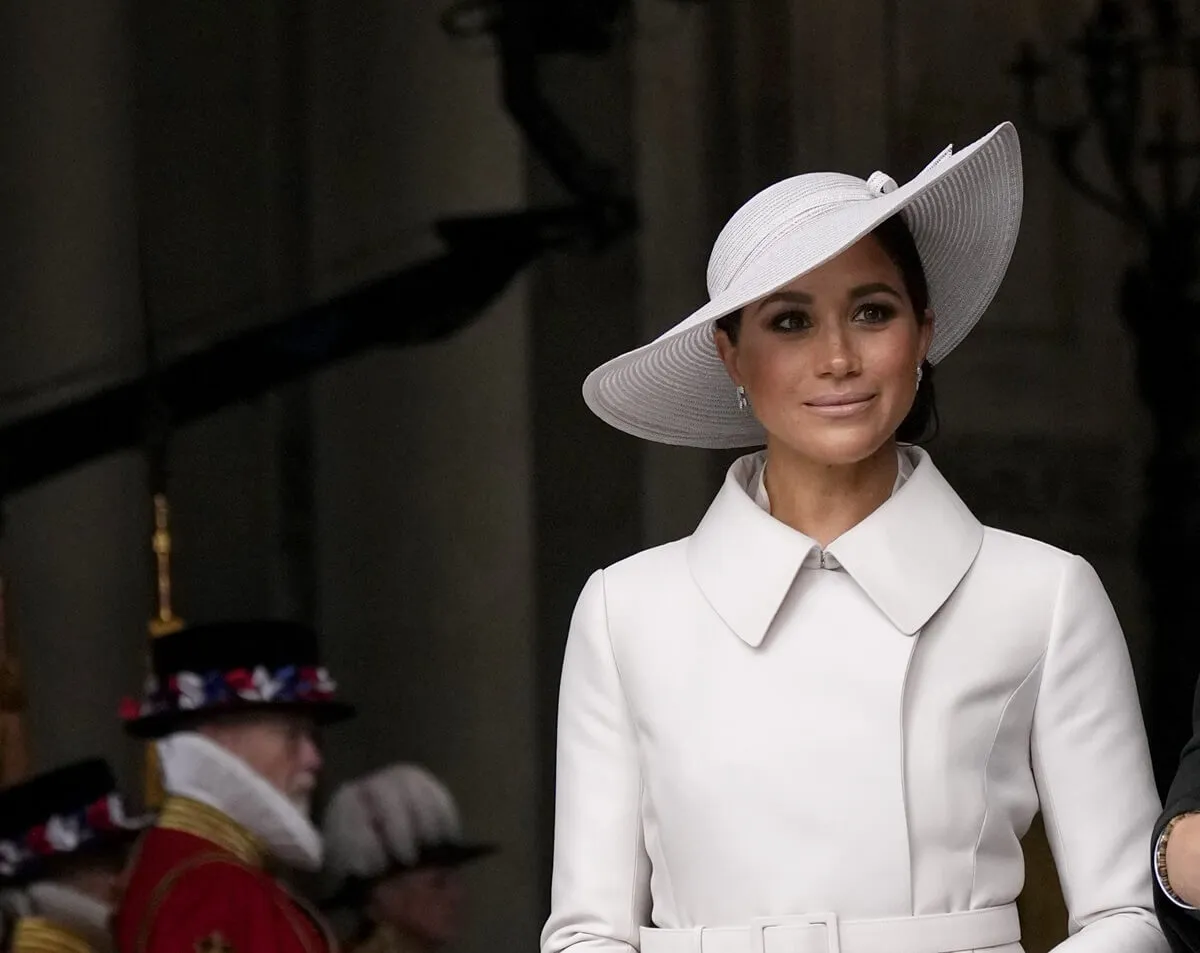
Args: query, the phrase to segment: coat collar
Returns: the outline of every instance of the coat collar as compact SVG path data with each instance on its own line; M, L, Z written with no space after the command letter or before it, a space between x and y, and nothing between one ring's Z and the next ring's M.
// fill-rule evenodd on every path
M926 452L916 448L906 451L915 464L912 476L882 506L826 548L895 627L906 636L915 635L948 599L971 566L982 544L983 527L936 469ZM711 606L743 641L755 648L763 642L807 555L819 549L817 543L761 510L750 495L753 478L763 464L763 452L739 458L728 471L723 486L689 542L688 557L692 576Z

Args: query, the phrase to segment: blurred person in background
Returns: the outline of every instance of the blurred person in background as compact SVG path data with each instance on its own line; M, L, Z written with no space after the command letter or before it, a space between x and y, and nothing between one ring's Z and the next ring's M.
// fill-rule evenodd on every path
M351 911L354 923L348 946L358 953L433 953L454 942L463 930L464 887L461 867L496 851L493 845L464 840L458 809L448 789L426 769L414 764L397 764L340 786L330 801L323 824L326 847L326 874L331 898L327 906Z
M90 759L49 771L0 792L0 888L7 927L5 949L17 953L112 953L110 920L121 893L122 873L138 834L150 823L149 818L129 818L111 768L104 760Z
M1158 914L1166 935L1175 953L1200 953L1200 685L1198 683L1193 706L1193 736L1182 752L1180 763L1167 796L1165 807L1155 827L1153 843L1153 864L1157 888L1155 898Z
M146 833L128 876L128 886L113 926L120 953L330 953L337 947L320 913L284 887L274 868L319 871L323 857L323 842L310 817L311 799L322 763L317 734L319 727L351 717L355 709L336 698L336 685L320 662L317 634L306 626L283 621L251 620L188 627L152 640L153 672L142 699L122 706L128 733L140 739L156 739L166 798L155 826Z

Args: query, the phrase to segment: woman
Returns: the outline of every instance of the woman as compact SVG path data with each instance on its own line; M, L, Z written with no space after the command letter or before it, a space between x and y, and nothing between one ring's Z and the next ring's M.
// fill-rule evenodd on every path
M350 947L358 953L432 953L457 939L462 925L463 886L460 871L464 865L494 852L494 845L465 842L456 805L450 793L438 779L418 765L399 764L343 785L332 798L325 817L326 870L334 886L332 906L350 909L358 919Z
M772 185L739 210L719 235L709 265L710 302L652 344L612 360L588 376L583 393L593 411L619 429L655 441L704 447L767 446L736 462L692 537L638 554L592 575L579 598L566 647L560 699L553 907L542 937L543 953L640 950L646 953L937 953L1022 950L1014 901L1024 884L1020 838L1041 809L1070 911L1070 950L1145 953L1166 949L1154 916L1145 846L1159 807L1123 634L1099 579L1082 558L979 524L921 449L911 446L935 424L930 368L960 342L983 313L1007 268L1021 218L1022 180L1017 133L1006 123L956 155L947 150L903 188L887 176L804 175Z

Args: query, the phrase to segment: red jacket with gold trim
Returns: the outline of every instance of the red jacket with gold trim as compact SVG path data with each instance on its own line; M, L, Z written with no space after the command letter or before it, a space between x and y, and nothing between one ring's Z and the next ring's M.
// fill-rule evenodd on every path
M250 834L219 812L195 802L172 799L165 805L157 826L145 834L132 862L122 903L112 923L118 953L334 953L336 946L331 933L318 916L299 901L262 867L265 855Z

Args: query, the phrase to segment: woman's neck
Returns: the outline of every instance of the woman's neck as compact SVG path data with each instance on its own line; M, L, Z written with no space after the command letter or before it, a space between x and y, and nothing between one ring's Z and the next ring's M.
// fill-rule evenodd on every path
M814 540L823 548L871 514L890 497L897 477L898 463L896 445L891 440L868 458L849 465L828 465L815 462L784 447L768 445L767 463L764 478L772 516Z

